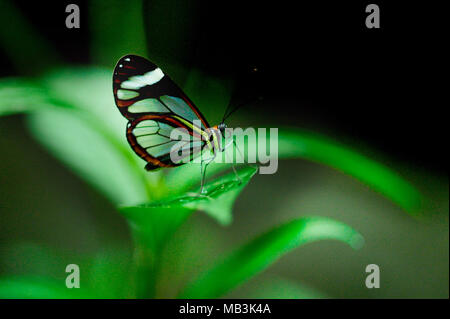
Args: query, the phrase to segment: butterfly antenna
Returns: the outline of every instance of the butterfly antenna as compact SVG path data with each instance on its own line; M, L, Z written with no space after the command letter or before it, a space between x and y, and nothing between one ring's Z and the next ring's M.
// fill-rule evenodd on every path
M222 119L221 123L223 123L228 116L229 116L228 113L230 109L232 104L231 103L231 98L229 103L230 104L228 104L223 116Z
M249 104L255 102L255 101L260 99L259 97L257 98L251 98L244 102L240 104L239 104L232 109L231 108L231 101L229 104L226 110L222 119L222 123L230 116L236 111L243 106L247 104Z

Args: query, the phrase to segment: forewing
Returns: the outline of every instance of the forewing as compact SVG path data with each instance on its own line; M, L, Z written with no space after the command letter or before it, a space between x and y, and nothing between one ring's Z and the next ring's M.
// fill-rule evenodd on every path
M153 63L142 57L134 55L128 55L121 58L118 62L115 68L113 78L113 90L116 104L123 115L130 120L134 120L144 115L176 115L184 119L189 122L199 121L203 129L209 128L209 124L194 104L174 82L158 67Z

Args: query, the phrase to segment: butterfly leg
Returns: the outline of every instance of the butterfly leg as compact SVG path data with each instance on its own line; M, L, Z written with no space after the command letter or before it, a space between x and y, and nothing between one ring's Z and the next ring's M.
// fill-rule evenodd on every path
M221 148L221 152L225 152L225 155L228 160L229 157L227 156L226 149L232 144L234 144L236 147L237 148L235 141L233 137L231 137L231 140ZM234 158L231 158L231 162L233 171L236 177L240 184L242 181L237 172L235 163L234 162ZM234 151L233 154L234 156ZM242 157L242 154L241 155Z
M247 163L245 161L245 157L240 150L237 145L236 141L233 138L233 143L235 147L239 153L239 155L243 158L244 162L245 163L249 166L252 167L256 168L257 166L258 165L253 165L249 163Z
M207 193L204 187L206 179L206 169L209 162L205 164L203 163L207 161L205 161L201 160L200 163L201 183L200 191L197 193L188 193L188 196L193 197L205 198L209 198L210 197L205 194Z
M223 152L233 143L235 143L234 139L232 137L232 140L230 141L222 147L220 151Z
M232 168L236 177L240 184L241 182L242 184L242 181L238 174L234 163L232 163Z
M234 162L234 158L231 158L231 162L230 162L232 166L233 171L236 177L240 184L241 182L242 184L242 181L237 172L235 163ZM225 155L227 159L229 158L226 152ZM224 150L225 152L225 147ZM231 144L230 142L229 144Z
M206 170L208 165L215 159L216 155L215 151L214 154L212 158L205 160L207 161L201 161L201 181L200 194L202 194L206 193L206 190L204 188L204 187L206 180ZM204 163L205 162L205 165Z
M238 147L236 142L233 138L233 141L232 141L235 148L239 153L239 154L242 158L245 163L245 158L244 156Z
M205 172L204 172L203 167L203 161L201 161L200 170L201 170L200 174L201 172L201 181L200 194L203 194L204 193L203 189L204 189L205 178L206 168L205 166Z

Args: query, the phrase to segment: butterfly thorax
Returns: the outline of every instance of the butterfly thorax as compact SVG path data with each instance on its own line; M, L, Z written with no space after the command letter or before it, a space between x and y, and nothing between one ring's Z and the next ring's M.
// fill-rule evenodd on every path
M223 123L219 124L207 129L206 132L208 135L208 140L207 145L212 152L219 151L221 150L222 141L225 135L224 134L226 125Z

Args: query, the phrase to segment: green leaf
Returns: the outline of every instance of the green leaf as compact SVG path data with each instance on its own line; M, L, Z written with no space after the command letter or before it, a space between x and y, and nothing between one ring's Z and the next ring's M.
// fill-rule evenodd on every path
M83 287L70 289L66 287L64 281L57 281L49 279L30 277L16 277L12 278L6 278L0 279L0 299L77 299L96 298L97 296Z
M267 156L272 160L302 158L326 165L354 177L371 188L389 199L412 215L417 216L422 212L426 198L410 183L394 171L380 163L361 154L344 145L338 143L329 138L295 129L280 128L277 135L268 136L258 135L258 139L243 139L242 134L236 139L237 149L231 144L221 156L228 157L244 158L246 162L253 157L259 160L258 147L265 144ZM191 182L195 182L198 178L195 169L191 168L182 172L174 171L167 176L168 182L176 184L177 190L185 190ZM218 173L227 168L226 164L212 163L208 169L210 173ZM271 145L273 146L273 150L269 152Z
M98 68L66 68L44 74L39 82L32 80L17 78L1 79L0 84L0 115L5 115L24 112L33 113L28 119L29 128L36 139L49 149L51 153L61 160L83 178L106 195L115 204L134 204L160 196L161 173L149 173L144 170L145 162L137 157L127 143L124 132L126 121L115 107L111 89L111 75L109 70Z
M192 185L200 184L201 180L200 168L198 164L192 164L190 163L185 165L171 169L166 176L166 182L168 188L172 194L180 194L185 192L192 188ZM231 165L225 160L233 158L233 153L239 154L234 145L230 145L223 152L219 152L215 160L208 165L207 170L207 176L211 177L230 169ZM236 163L234 165L240 165L244 161ZM257 172L256 166L252 168Z
M83 121L100 134L120 153L125 157L128 164L144 182L147 194L147 198L142 201L157 198L164 196L164 187L161 179L162 175L162 171L148 172L144 169L145 161L136 155L128 143L124 131L128 121L120 114L115 104L111 87L111 70L106 68L88 67L81 67L79 68L66 68L51 72L42 77L42 81L49 89L57 100L70 105L87 113ZM131 202L122 202L119 204L131 204Z
M53 98L51 97L47 88L39 84L35 81L21 78L5 78L0 80L0 116L44 110L50 108L55 108L56 105L61 105L63 104L58 102Z
M128 121L119 113L114 101L112 89L112 78L111 69L95 67L79 67L77 68L63 68L49 72L44 75L40 78L40 83L45 86L55 99L59 102L90 113L91 117L97 122L109 129L110 133L119 141L126 145L126 140L124 134L124 127Z
M168 239L185 220L192 213L191 209L185 208L178 205L172 205L164 203L152 203L142 206L136 206L120 207L119 210L128 221L135 239L145 245L149 249L156 253L159 253Z
M204 185L207 191L206 196L200 196L178 199L178 200L183 206L191 209L204 211L223 225L227 225L231 223L232 219L232 207L237 197L250 180L257 172L257 168L248 166L239 169L237 172L240 180L238 180L234 173L229 174L219 178L209 184Z
M230 223L232 216L232 206L236 198L257 170L252 167L245 167L237 171L241 181L237 180L233 173L222 176L205 185L206 195L201 195L197 193L189 193L173 198L152 202L138 206L123 207L119 209L130 223L136 247L135 257L138 297L145 298L154 297L157 277L158 278L160 255L165 244L183 222L196 210L203 210L223 224Z
M237 170L238 175L241 181L238 180L233 172L219 177L212 181L206 183L205 188L206 194L198 194L199 190L179 196L159 201L155 201L137 206L126 206L119 208L130 223L133 230L146 238L146 240L154 250L159 251L166 240L193 211L200 210L204 211L224 225L231 222L232 216L232 207L237 197L256 172L256 168L252 167L244 167Z
M239 180L233 172L215 179L211 182L207 182L205 186L206 194L198 194L200 189L193 193L177 197L166 202L167 205L184 207L193 210L200 210L205 212L222 224L227 226L232 220L232 207L237 197L257 171L257 168L252 166L247 166L237 169ZM189 170L193 167L196 166L197 175L200 175L199 164L191 164L185 168ZM210 168L208 165L208 171Z
M237 286L265 269L283 255L297 247L313 241L328 239L340 240L354 248L359 248L362 244L363 240L361 235L350 227L342 223L327 218L317 217L310 217L294 220L276 228L256 238L240 248L214 267L202 275L195 281L189 285L179 295L180 298L218 298Z
M421 212L424 200L421 193L407 181L398 174L387 167L347 147L337 143L330 139L296 130L283 129L279 131L279 140L278 149L280 158L295 158L299 157L307 159L327 165L352 176L364 183L374 190L385 196L401 207L409 213L415 215Z
M29 127L35 138L49 149L52 154L68 166L80 176L103 193L112 202L118 204L132 204L148 200L147 186L144 177L132 163L131 159L121 152L121 148L113 143L106 136L106 132L100 130L101 123L92 120L84 113L79 111L58 109L51 111L39 112L28 117Z
M128 221L131 229L135 245L134 257L136 294L138 298L154 298L156 283L158 277L159 269L160 255L166 242L193 211L179 206L172 207L163 203L155 203L142 207L139 206L123 207L119 209Z

